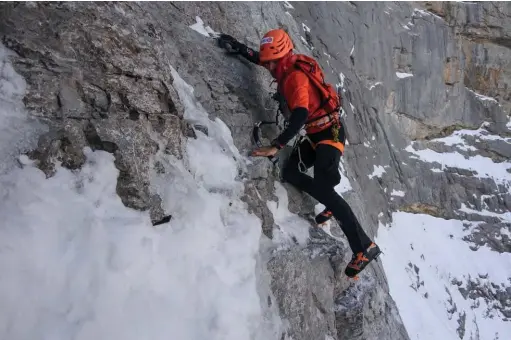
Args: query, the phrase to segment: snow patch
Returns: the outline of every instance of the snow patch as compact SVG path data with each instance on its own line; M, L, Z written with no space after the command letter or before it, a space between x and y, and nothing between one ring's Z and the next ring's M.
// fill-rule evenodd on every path
M476 97L478 99L482 101L488 101L493 102L498 104L498 102L495 98L486 96L478 93L468 88L466 88L469 92L473 93Z
M410 30L415 26L413 22L411 21L410 21L404 25L402 25L403 28L407 30ZM413 21L413 17L412 15L412 19Z
M340 183L336 186L335 185L334 189L337 193L342 195L344 193L353 190L353 189L349 180L347 176L347 173L344 167L344 165L342 161L339 164L339 168L341 175L341 179Z
M430 149L420 150L416 150L411 146L415 143L411 144L405 150L414 154L416 158L426 162L439 164L440 168L436 168L431 171L442 172L448 167L455 167L470 170L475 172L474 176L480 178L492 178L496 183L507 184L511 183L511 174L506 170L511 168L511 163L507 162L495 163L492 159L478 155L470 157L466 157L456 152L446 153L439 153Z
M17 156L32 149L37 145L37 141L40 133L48 131L47 127L42 125L30 117L24 109L23 99L26 89L26 82L13 68L9 58L15 55L15 53L7 49L0 42L0 175L5 173L13 168L17 167Z
M443 20L444 20L443 18L431 12L423 10L416 8L415 8L412 15L419 16L417 17L428 16L432 16L438 19Z
M495 196L493 195L481 195L480 198L481 205L483 205L487 207L488 209L488 206L486 202L484 201L489 198L493 198ZM473 197L476 198L477 198L477 195L473 194Z
M369 87L369 90L371 90L377 86L380 85L382 85L382 82L377 82L373 84Z
M188 26L191 28L201 34L207 37L215 37L221 35L217 32L216 32L208 26L204 26L204 23L202 19L198 16L196 16L196 23L192 25Z
M473 136L480 140L497 141L502 141L507 143L511 143L511 138L504 138L497 135L490 134L487 130L483 128L485 126L489 123L484 122L479 129L475 130L458 130L454 132L449 136L432 140L434 142L440 142L446 145L451 146L456 146L462 150L468 151L469 150L473 151L477 151L477 148L467 145L463 137L466 136Z
M401 79L407 78L409 77L413 77L413 74L409 73L396 72L396 76Z
M351 51L350 52L350 56L352 56L353 55L355 46L353 44Z
M0 45L0 100L10 103L20 103L25 93L26 89L26 82L13 68L9 58L16 55L1 44Z
M499 213L492 212L487 210L480 210L482 211L471 209L468 207L463 203L462 202L460 210L459 211L467 213L480 215L484 216L495 217L500 219L504 222L511 223L511 212Z
M310 33L311 31L309 27L303 23L302 22L302 27L304 31Z
M353 104L350 102L349 104L352 111L353 112L355 112L355 108Z
M461 150L466 151L477 151L477 148L467 145L464 139L462 138L463 134L458 131L456 131L456 132L449 136L432 140L435 142L440 142L448 146L455 146Z
M309 49L312 50L314 50L314 47L309 44L306 39L302 36L300 36L300 38L305 46Z
M405 196L405 192L400 190L394 190L391 192L391 196L396 196L403 197Z
M289 9L294 9L294 8L290 3L289 1L284 1L284 6Z
M341 88L344 88L345 76L342 72L340 73L339 74L339 78L341 82L340 85Z
M376 166L377 165L372 165L374 166L374 170L372 174L371 174L367 176L371 179L375 177L377 177L381 178L384 173L386 172L384 167L380 165Z
M309 231L310 223L297 215L292 213L288 209L288 197L286 189L279 182L275 182L275 194L277 198L277 201L267 201L267 206L273 215L275 224L279 227L278 230L274 230L274 240L278 243L290 245L294 244L294 238L300 245L305 245L309 237Z

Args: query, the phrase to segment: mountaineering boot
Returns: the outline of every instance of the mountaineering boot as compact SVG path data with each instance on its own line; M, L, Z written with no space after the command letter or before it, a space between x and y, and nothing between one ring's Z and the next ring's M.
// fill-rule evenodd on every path
M315 220L316 224L321 225L329 221L333 216L332 212L325 208L322 212L317 215L316 214Z
M351 261L348 264L345 270L346 275L351 278L355 278L371 261L376 259L381 254L381 250L375 243L371 243L371 244L364 252L360 252L356 254L353 254Z

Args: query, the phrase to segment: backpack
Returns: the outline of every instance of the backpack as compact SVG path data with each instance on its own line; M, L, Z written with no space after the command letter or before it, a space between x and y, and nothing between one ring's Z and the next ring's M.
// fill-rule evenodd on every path
M321 103L317 111L311 114L312 120L316 120L339 110L342 104L342 100L335 87L325 82L323 71L315 59L312 58L305 55L296 55L294 66L296 69L300 70L307 75L310 81L318 90L322 98ZM325 110L325 115L318 117L314 115L321 109Z

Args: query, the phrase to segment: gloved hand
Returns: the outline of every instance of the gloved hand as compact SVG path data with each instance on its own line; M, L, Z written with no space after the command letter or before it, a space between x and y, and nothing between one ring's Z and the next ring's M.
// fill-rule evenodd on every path
M251 62L255 64L259 65L259 53L248 47L245 44L241 43L231 36L226 34L221 34L217 39L219 47L226 49L230 54L238 55L242 56Z
M220 34L219 38L218 39L218 43L220 47L226 49L228 52L233 53L237 53L237 54L241 53L241 48L244 45L239 42L233 37L229 35L225 34Z

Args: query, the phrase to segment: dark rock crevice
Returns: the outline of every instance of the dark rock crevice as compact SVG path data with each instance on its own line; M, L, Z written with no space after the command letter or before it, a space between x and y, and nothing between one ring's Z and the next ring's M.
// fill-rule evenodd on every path
M103 141L99 136L92 122L88 122L84 129L85 137L88 143L92 150L100 150L115 154L119 147L114 143L110 141Z

